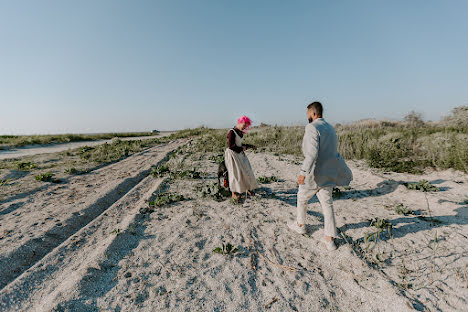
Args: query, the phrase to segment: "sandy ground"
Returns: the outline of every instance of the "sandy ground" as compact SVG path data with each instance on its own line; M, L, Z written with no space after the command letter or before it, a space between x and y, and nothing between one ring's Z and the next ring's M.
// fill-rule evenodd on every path
M77 148L85 146L94 146L106 143L110 143L112 139L107 140L87 141L66 143L56 144L32 145L19 148L15 148L6 150L0 150L0 159L7 159L38 155L38 154L51 153L55 153ZM155 138L159 138L171 135L171 134L175 132L162 132L157 135L152 136L134 137L118 138L123 141L148 139Z
M0 311L11 311L335 311L465 311L468 304L468 175L453 171L431 172L421 175L386 173L370 169L359 162L349 162L356 179L334 200L337 222L341 235L336 252L328 252L321 243L323 218L317 198L311 199L306 235L295 234L286 227L286 221L295 218L297 160L263 153L248 153L256 176L277 176L280 181L262 185L256 196L246 198L241 205L225 200L220 202L198 195L196 189L201 185L214 182L217 164L205 155L192 153L188 141L181 140L152 148L86 174L74 176L59 184L45 183L41 187L3 199L0 205ZM178 153L167 162L172 166L196 169L206 173L202 179L181 179L155 178L148 174L150 167L165 162L171 152L179 148ZM183 194L186 200L147 212L148 201L165 191ZM392 236L384 231L377 242L364 240L366 234L376 231L368 220L382 217L392 223ZM408 189L401 183L417 181L424 178L439 186L442 191L426 193ZM239 250L231 255L214 254L213 249L227 243L233 244ZM398 215L394 209L400 202L411 209L414 214Z

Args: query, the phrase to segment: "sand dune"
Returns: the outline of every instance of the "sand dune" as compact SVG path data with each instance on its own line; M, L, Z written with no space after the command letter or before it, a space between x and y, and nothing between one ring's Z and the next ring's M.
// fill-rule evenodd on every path
M228 200L219 202L198 195L196 190L199 185L213 182L217 165L205 155L190 152L190 141L181 140L152 148L86 174L70 178L67 183L47 184L25 196L13 196L2 201L0 208L0 311L258 311L425 311L462 311L468 304L467 266L468 262L468 176L456 171L430 172L421 176L374 171L359 162L349 162L355 177L350 189L344 189L335 201L337 224L342 234L336 252L328 252L321 243L323 217L316 199L310 201L308 234L298 235L287 229L286 222L295 217L297 159L264 153L248 153L256 176L277 176L280 182L263 185L256 195L237 205ZM150 167L167 161L169 153L177 149L177 154L169 160L171 164L208 173L201 179L181 179L155 178L149 175ZM393 226L392 236L384 232L377 243L363 241L366 234L376 230L368 222L375 218L387 219ZM182 194L186 200L147 212L148 202L164 191ZM425 178L440 187L442 191L426 193L408 189L402 184ZM232 255L214 254L213 249L229 242L239 249ZM398 215L393 208L402 203L412 210L414 214Z

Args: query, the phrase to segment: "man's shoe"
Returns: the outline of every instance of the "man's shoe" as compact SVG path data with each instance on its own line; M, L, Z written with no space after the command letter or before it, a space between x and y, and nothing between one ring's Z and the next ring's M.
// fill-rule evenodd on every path
M337 249L337 247L335 243L334 244L334 240L329 241L324 239L323 242L325 245L328 251L333 251Z
M288 227L292 230L300 234L305 234L306 232L305 225L302 226L302 227L298 225L296 221L292 222L290 222L288 223Z

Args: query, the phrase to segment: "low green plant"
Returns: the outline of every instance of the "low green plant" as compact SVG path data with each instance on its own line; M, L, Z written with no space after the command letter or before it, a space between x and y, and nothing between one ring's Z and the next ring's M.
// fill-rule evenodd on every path
M433 185L427 180L423 179L416 183L404 183L405 186L410 190L417 190L425 192L434 192L439 191L439 188L434 185Z
M262 176L257 178L257 182L261 184L268 184L273 182L277 182L280 180L275 176Z
M401 203L394 207L396 208L394 209L397 214L404 215L408 215L413 214L413 211L409 208L403 204Z
M197 189L197 193L202 197L209 197L217 201L222 201L224 200L231 195L229 191L224 188L220 186L215 182L214 183L204 184L198 187Z
M238 250L239 249L230 243L225 244L223 243L221 247L217 247L213 249L213 253L215 253L225 255L231 255L237 252Z
M388 221L384 219L378 218L370 220L370 226L374 226L378 230L370 233L366 233L365 238L364 236L364 241L366 245L366 249L368 249L372 240L374 240L375 244L377 244L382 234L383 236L386 230L391 239L393 237L392 232L392 224Z
M58 181L53 178L54 174L52 172L48 172L34 176L37 181L48 182L56 182Z
M168 166L166 165L160 165L162 166L154 167L151 170L151 174L155 177L161 177L171 172Z
M17 162L15 166L17 170L28 171L36 168L37 167L36 164L35 164L31 162Z
M171 170L168 165L164 165L154 168L152 168L151 174L155 177L160 177L164 176L168 174L169 175L173 178L188 179L200 179L202 175L202 173L193 168L192 169L180 170Z
M201 177L201 173L197 171L197 170L193 168L194 169L183 170L179 170L174 173L175 177L185 179L200 179Z
M149 202L149 206L152 207L159 207L159 208L170 204L176 202L183 201L184 199L183 195L175 193L171 193L167 192L166 193L162 193L157 195L157 196L154 200Z

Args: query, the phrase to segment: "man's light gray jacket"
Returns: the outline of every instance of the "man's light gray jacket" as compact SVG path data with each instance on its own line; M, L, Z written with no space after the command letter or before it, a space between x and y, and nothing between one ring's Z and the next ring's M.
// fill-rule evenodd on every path
M305 175L305 186L312 188L319 188L327 186L348 186L352 179L352 173L342 157L337 150L338 139L334 128L322 118L318 118L305 127L305 133L303 138L302 149L305 158L301 168L301 175Z

